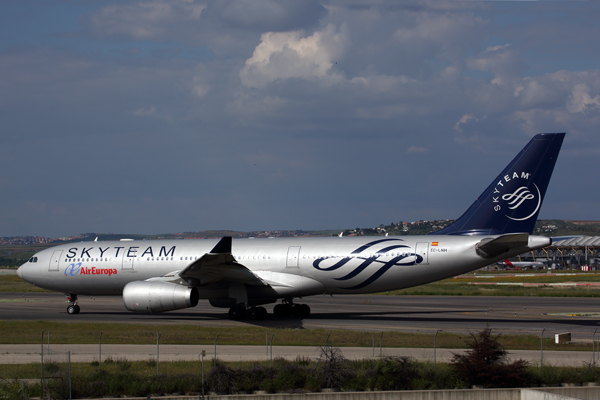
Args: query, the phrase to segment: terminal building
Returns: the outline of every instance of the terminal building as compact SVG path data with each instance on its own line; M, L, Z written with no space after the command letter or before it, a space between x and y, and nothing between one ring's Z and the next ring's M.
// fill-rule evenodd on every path
M528 253L523 254L513 261L523 261L541 262L545 264L546 268L555 269L574 269L586 271L596 270L600 270L600 236L570 236L553 238L553 242L550 246Z

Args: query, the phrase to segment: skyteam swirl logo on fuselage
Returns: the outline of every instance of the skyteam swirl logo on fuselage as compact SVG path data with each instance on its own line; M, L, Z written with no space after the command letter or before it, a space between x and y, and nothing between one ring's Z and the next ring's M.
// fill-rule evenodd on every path
M337 271L353 260L362 260L362 262L351 271L340 277L334 279L340 281L345 281L356 277L372 265L378 265L378 269L364 280L356 285L349 287L342 287L342 289L352 290L364 288L374 282L394 266L407 266L419 264L423 261L423 257L417 254L410 252L410 246L396 244L373 251L372 247L384 242L397 241L404 242L400 239L382 239L367 243L351 252L351 256L340 259L332 265L326 266L328 258L318 258L313 263L314 268L321 271ZM391 259L384 260L378 259L391 251L394 255ZM408 250L408 252L396 252L396 250Z

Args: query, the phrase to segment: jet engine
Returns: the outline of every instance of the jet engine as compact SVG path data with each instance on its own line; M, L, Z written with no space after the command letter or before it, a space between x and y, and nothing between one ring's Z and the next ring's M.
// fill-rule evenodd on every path
M199 299L198 291L195 287L191 287L165 282L133 281L124 286L123 293L123 299L125 307L130 311L145 313L161 312L182 309L197 306Z

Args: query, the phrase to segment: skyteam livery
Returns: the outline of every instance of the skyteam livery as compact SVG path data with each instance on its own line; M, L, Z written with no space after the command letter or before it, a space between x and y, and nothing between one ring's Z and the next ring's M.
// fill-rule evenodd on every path
M199 299L208 299L212 306L228 308L231 319L264 319L268 313L262 305L282 301L273 308L275 316L307 317L310 313L308 305L294 303L293 299L318 294L351 294L379 292L406 288L443 279L474 270L519 254L551 245L550 237L531 236L565 133L537 134L476 200L464 214L449 226L431 235L421 236L238 239L224 237L219 240L175 240L84 242L61 245L39 252L18 269L18 275L27 282L45 289L64 292L69 300L68 313L79 314L78 295L122 295L125 307L130 311L148 313L168 311L197 306Z

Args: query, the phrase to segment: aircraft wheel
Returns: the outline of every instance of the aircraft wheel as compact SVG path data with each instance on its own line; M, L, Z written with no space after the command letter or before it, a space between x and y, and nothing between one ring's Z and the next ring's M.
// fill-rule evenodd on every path
M268 314L266 309L263 307L256 307L256 310L257 308L259 314L258 318L259 320L263 320L266 319L267 315Z
M291 311L292 315L297 318L302 318L306 316L305 313L306 312L305 308L303 304L294 304L296 305L292 306Z
M311 310L309 306L305 304L301 304L300 307L301 307L302 315L300 315L304 318L309 316L311 312Z
M287 304L279 304L274 307L273 312L275 316L279 318L283 318L289 316L291 312L291 307Z
M77 312L76 305L69 305L67 308L67 313L70 314L77 314Z
M76 305L74 306L75 310L75 314L79 314L80 312L80 306L78 305Z
M248 319L253 320L261 320L265 319L267 315L267 310L263 307L251 307L247 312Z
M253 307L247 310L247 316L249 320L258 320L259 312L256 307Z
M229 318L232 320L241 320L245 318L246 316L246 311L244 307L240 306L235 306L229 309Z

